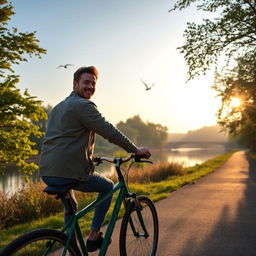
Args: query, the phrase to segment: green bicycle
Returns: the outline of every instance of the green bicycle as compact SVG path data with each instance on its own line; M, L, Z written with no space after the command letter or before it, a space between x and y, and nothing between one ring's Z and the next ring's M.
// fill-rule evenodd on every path
M0 252L0 256L33 256L50 256L59 255L84 256L88 256L86 245L80 228L78 220L114 193L119 191L108 225L103 242L98 255L103 256L106 254L117 219L120 208L123 202L125 209L125 213L122 220L119 239L119 251L121 256L152 256L156 255L159 229L157 213L153 203L147 196L138 196L134 193L129 192L124 176L121 171L121 165L126 162L133 160L128 169L128 171L134 162L151 162L147 160L142 160L141 158L133 154L126 158L117 158L99 157L95 160L99 164L105 161L115 164L115 168L118 176L118 181L110 192L104 194L101 198L97 199L78 212L76 213L72 203L70 190L78 184L69 184L64 187L56 187L48 186L44 191L50 194L56 195L64 200L69 212L71 215L71 221L60 231L52 229L38 229L23 235L13 241ZM76 239L73 239L75 235Z

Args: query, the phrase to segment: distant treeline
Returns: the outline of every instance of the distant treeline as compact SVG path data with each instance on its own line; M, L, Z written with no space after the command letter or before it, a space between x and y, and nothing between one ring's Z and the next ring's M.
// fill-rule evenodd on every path
M168 128L162 125L149 122L145 122L141 119L139 115L135 115L134 117L128 118L125 122L121 121L115 126L121 131L137 145L140 146L147 146L151 148L160 148L167 142L168 136ZM113 151L119 149L115 145L111 144L106 140L100 136L97 136L96 140L95 149L96 152L108 151L112 150Z
M208 126L204 127L194 130L189 131L186 133L177 133L169 134L168 137L168 141L173 142L175 142L180 141L178 142L187 141L185 142L191 141L195 141L199 142L204 141L209 141L226 142L229 140L227 132L222 131L221 127L216 125L214 126Z
M168 128L162 125L149 122L145 122L141 119L139 115L134 115L136 116L130 118L125 121L121 121L115 126L122 132L131 140L138 146L146 146L155 148L159 148L163 146L167 142L168 136ZM108 151L109 152L118 150L119 148L113 144L112 144L102 137L96 134L95 152L104 152ZM42 146L43 138L32 137L31 139L35 144L34 148L40 152ZM47 125L47 120L43 119L33 123L39 126L40 131L45 132ZM44 107L44 110L49 114L52 108L49 104L47 107Z
M144 122L138 114L133 117L129 118L125 121L121 121L115 126L121 131L131 140L138 146L147 146L151 148L160 148L168 142L187 141L225 141L230 142L230 139L227 133L221 131L220 126L212 126L204 127L185 133L170 134L167 127L160 124L156 124L151 122ZM109 141L98 135L96 135L95 152L113 152L119 150L120 148L109 142ZM43 119L33 123L39 126L41 132L46 132L47 120ZM43 138L39 138L33 137L32 140L36 143L34 148L40 152L43 140ZM48 106L44 108L48 115L52 108L49 104ZM235 143L234 141L231 142Z

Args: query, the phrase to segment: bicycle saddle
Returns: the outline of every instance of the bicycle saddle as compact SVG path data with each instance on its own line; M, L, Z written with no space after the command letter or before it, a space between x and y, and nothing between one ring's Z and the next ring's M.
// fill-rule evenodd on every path
M43 191L44 192L45 192L52 195L64 195L71 189L75 188L80 183L76 182L70 182L70 183L58 185L53 185L55 186L51 185L46 187Z

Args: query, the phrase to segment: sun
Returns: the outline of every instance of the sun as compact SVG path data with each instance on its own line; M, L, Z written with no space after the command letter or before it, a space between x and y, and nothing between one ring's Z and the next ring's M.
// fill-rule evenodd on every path
M239 107L241 104L242 103L240 98L236 97L232 97L230 101L230 107L235 108L235 107Z

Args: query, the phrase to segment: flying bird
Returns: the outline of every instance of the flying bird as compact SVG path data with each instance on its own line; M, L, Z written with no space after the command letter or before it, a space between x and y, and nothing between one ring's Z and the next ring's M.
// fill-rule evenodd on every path
M147 91L151 89L154 85L154 83L150 86L148 86L142 79L141 82L145 85L146 89L145 90Z
M67 69L68 66L75 66L72 64L67 64L63 65L60 65L56 68L61 68L62 67L66 69Z

